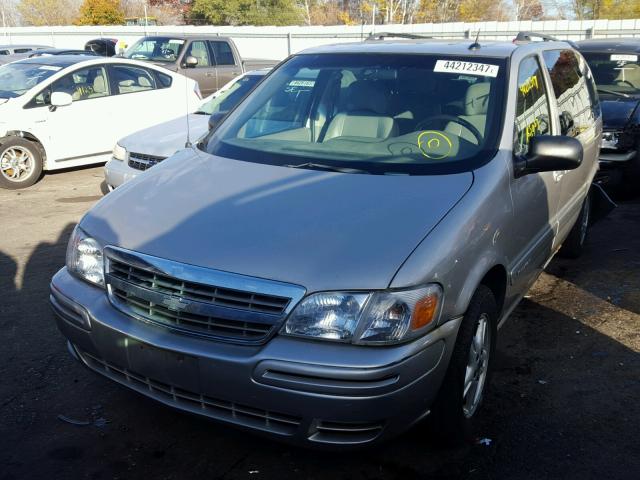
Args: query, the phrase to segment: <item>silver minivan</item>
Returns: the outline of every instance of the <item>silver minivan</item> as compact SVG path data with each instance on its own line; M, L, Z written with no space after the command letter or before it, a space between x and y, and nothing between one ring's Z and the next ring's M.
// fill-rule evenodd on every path
M488 383L499 329L556 251L577 257L583 247L595 199L592 188L601 136L601 117L590 71L582 57L568 43L551 41L521 44L387 40L317 47L292 56L273 71L193 149L183 150L107 196L85 215L70 238L66 264L52 279L50 299L72 354L86 367L164 404L300 444L343 446L368 444L393 437L423 419L432 418L440 438L457 441L470 437Z

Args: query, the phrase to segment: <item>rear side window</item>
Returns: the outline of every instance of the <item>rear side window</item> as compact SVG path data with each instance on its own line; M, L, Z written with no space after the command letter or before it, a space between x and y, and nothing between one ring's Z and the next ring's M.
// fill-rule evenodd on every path
M156 81L150 72L143 68L127 65L111 65L111 78L114 90L116 94L123 94L151 90L156 88Z
M235 65L235 62L232 50L230 46L227 42L221 41L209 41L210 45L214 53L215 63L218 65Z
M593 105L587 85L588 80L586 75L588 71L585 61L573 51L568 50L558 50L544 51L543 56L546 67L550 75L558 107L561 134L569 136L576 137L591 126L594 118Z
M33 50L31 49L33 48L16 48L15 50L14 48L14 53L18 54L21 53L25 53Z
M521 62L518 73L516 117L515 128L514 154L523 155L527 153L530 141L534 136L550 133L550 113L547 93L541 69L536 57L531 56L526 58Z
M0 50L0 55L8 55L10 54L9 50Z
M163 73L159 72L155 72L158 80L158 88L169 88L172 84L172 77Z

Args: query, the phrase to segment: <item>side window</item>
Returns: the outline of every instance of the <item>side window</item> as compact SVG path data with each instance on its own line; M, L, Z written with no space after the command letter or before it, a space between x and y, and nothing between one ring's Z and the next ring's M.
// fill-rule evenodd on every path
M208 67L212 65L208 49L205 41L193 41L189 46L185 56L191 56L195 57L198 61L196 68L201 67Z
M587 80L586 81L587 88L592 104L592 117L595 119L601 115L601 110L597 88L593 75L586 61L584 63L584 74Z
M235 65L235 61L233 53L231 47L227 42L223 41L209 41L210 45L214 53L215 63L222 66L227 65Z
M8 55L10 54L9 50L0 50L0 55Z
M116 94L123 94L151 90L156 88L156 83L154 78L149 71L143 68L129 65L111 65L110 70L112 83Z
M14 51L14 53L18 54L22 53L26 53L31 51L34 49L30 48L15 48Z
M576 137L582 132L588 129L593 120L592 101L587 86L586 67L584 59L571 50L553 50L543 52L544 61L549 72L557 101L561 131L562 135Z
M535 136L550 133L550 113L547 93L541 69L536 57L531 56L524 59L521 63L518 71L516 116L515 127L514 154L523 155L527 153L530 140Z
M155 72L158 79L158 88L169 88L172 84L172 77L163 73L159 72Z
M101 97L108 96L109 92L106 74L103 66L92 66L84 69L77 70L61 78L52 84L51 88L51 92L65 92L70 94L74 101L78 101ZM50 99L46 89L34 98L37 105L48 104Z

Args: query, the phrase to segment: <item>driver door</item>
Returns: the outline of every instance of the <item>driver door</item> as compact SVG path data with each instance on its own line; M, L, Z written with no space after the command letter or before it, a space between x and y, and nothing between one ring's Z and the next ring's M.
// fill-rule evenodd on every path
M543 172L526 175L512 179L511 187L514 210L513 229L507 234L511 236L510 249L510 274L512 283L517 291L525 291L536 278L556 250L556 238L558 227L558 211L561 194L561 172ZM513 157L527 154L529 143L534 136L552 133L550 98L549 93L539 59L535 54L523 59L519 65L516 89L516 104Z

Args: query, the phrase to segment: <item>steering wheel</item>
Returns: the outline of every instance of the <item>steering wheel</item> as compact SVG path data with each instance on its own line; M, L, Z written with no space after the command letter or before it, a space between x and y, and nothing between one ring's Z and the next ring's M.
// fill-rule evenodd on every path
M635 88L633 84L631 82L624 80L616 80L616 82L618 85L623 84L625 84L633 88Z
M415 128L417 130L423 130L425 126L440 120L445 120L456 123L462 126L471 132L473 136L477 139L479 146L483 139L483 136L479 130L472 124L468 121L462 118L453 115L443 114L439 114L430 117L418 123Z

